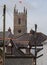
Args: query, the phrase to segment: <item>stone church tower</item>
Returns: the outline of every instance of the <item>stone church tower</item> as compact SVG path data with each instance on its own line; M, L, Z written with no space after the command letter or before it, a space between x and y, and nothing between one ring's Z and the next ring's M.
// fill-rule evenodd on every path
M14 35L17 37L21 36L22 34L27 33L27 11L24 6L24 12L18 12L18 9L17 11L15 6L14 11Z

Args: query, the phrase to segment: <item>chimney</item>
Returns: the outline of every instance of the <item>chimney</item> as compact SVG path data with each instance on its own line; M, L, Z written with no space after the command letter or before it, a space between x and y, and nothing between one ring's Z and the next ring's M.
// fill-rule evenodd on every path
M24 14L25 12L25 6L24 8Z
M11 28L9 26L8 32L12 33L11 32Z
M31 29L30 32L32 34L36 33L35 32L35 31Z

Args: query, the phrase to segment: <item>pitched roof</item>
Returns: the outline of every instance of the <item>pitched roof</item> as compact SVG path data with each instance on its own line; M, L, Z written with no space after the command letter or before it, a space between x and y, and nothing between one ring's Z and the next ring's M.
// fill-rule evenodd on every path
M11 32L7 31L5 33L5 38L13 38L13 34ZM0 32L0 38L3 38L3 32Z
M22 46L27 47L28 45L29 42L30 44L31 45L35 45L35 44L34 32L32 33L25 33L17 38L15 38L13 34L7 31L5 33L5 37L7 38L11 38L12 40L16 47L17 45L19 47L20 46L24 47ZM41 43L47 39L47 36L40 32L37 32L36 35L37 36L36 41L37 45L43 45ZM2 38L3 34L4 33L0 32L0 38ZM13 38L14 39L12 39L12 38ZM7 41L8 41L8 40L7 39Z
M16 39L17 40L14 40L16 44L17 42L17 46L19 44L20 47L20 44L24 46L27 46L30 41L30 45L35 45L35 41L34 34L28 33L26 33ZM43 45L41 43L47 39L47 36L40 32L38 33L37 31L36 36L36 41L37 45Z
M24 41L28 41L29 40L29 36L33 35L29 33L24 33L23 35L19 36L16 40Z
M40 32L38 33L36 33L36 44L39 45L43 45L41 43L47 39L47 36ZM35 45L35 41L34 34L30 39L30 41L31 45Z
M6 31L5 34L5 45L6 45L8 40L11 40L9 39L14 37L12 33L8 31ZM0 32L0 46L2 46L3 42L3 32Z
M15 39L13 39L13 43L18 47L27 47L27 46L29 42L29 37L32 36L28 33L25 33L19 37Z
M1 30L0 34L0 38L3 38L3 32ZM5 33L5 37L8 37L8 33L9 34L7 30Z

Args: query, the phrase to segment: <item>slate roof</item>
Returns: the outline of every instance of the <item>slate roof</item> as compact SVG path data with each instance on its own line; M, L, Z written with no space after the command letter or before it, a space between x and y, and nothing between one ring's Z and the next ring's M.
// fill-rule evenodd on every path
M7 31L5 33L5 38L13 38L14 36L11 32ZM0 39L3 38L3 32L0 32Z
M5 37L8 37L9 34L7 30L5 33ZM0 32L0 38L3 38L3 32Z
M6 31L5 34L5 46L9 40L15 36L11 33L12 32ZM2 46L3 42L3 32L0 32L0 46Z
M24 47L22 46L26 47L28 45L29 39L29 35L31 34L26 33L17 38L13 39L13 43L17 46L20 47Z
M42 44L41 43L47 39L47 36L40 32L37 32L36 35L36 45L40 46L39 45L41 46ZM35 45L35 41L34 34L30 39L30 41L31 45Z
M13 34L7 31L5 34L6 39L7 38L10 38L10 39L8 39L5 41L5 45L9 45L7 44L11 41L9 40L11 39L14 45L16 48L23 47L27 47L29 43L30 46L34 46L35 45L35 41L33 40L35 40L34 35L35 35L33 31L33 33L25 33L22 35L16 38L15 37ZM43 45L41 43L47 39L47 36L40 32L37 32L36 35L36 42L37 46L41 45L39 46ZM4 33L0 32L0 38L2 38L2 34ZM2 44L2 40L0 40L1 44L0 42L0 46Z
M7 39L5 44L6 46L6 42L7 43L9 39L7 38L11 38L13 42L16 46L25 46L25 48L28 44L29 43L31 44L29 45L35 45L35 41L33 40L35 40L34 35L34 31L30 33L25 33L17 38L15 38L15 36L11 33L8 31L5 32L5 36ZM36 34L37 38L36 36L36 41L37 45L41 45L41 42L45 41L47 38L47 36L40 32L37 32ZM4 37L3 36L3 33L1 31L0 33L0 38ZM1 41L0 40L0 42L1 42ZM29 41L30 41L31 42L29 42Z
M16 39L17 40L13 40L15 44L19 45L17 44L19 44L20 47L20 44L23 46L29 45L27 44L30 43L30 45L35 45L35 41L34 34L28 33L26 33L24 34ZM36 44L39 45L43 45L41 43L45 40L47 39L47 36L40 32L37 32L36 37Z

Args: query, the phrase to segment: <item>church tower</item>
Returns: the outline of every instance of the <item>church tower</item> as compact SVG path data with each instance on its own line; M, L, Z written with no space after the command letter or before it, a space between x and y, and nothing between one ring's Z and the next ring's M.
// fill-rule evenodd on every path
M18 12L18 9L17 11L15 6L14 11L14 35L17 37L21 36L22 34L27 33L27 11L24 6L24 12Z

